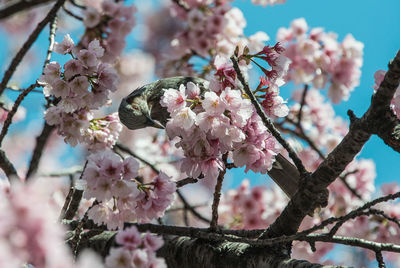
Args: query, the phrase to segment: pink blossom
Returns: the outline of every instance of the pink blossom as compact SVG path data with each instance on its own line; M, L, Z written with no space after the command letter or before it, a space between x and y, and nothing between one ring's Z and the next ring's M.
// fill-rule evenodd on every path
M135 226L130 226L132 227L127 228L122 231L118 232L118 233L115 239L118 244L129 250L133 250L137 248L142 242L141 234L140 234Z
M64 64L64 77L68 80L72 78L73 76L84 73L83 72L83 66L81 61L73 59L70 60Z
M161 237L152 235L148 232L147 231L143 237L143 244L146 249L151 251L155 251L162 247L162 246L164 243L163 239Z
M138 177L139 162L133 158L125 158L123 162L123 168L122 175L123 173L123 178L127 180Z
M39 81L42 84L49 84L60 77L61 71L61 67L59 63L53 61L46 65L46 66L43 71L44 75L42 75Z
M97 10L90 6L86 8L83 13L84 15L84 25L88 28L92 28L98 25L100 21L101 17L101 16Z
M95 52L84 49L83 49L78 52L77 57L82 63L86 68L97 66L98 62L98 60Z
M196 114L188 107L186 107L176 112L174 117L173 118L170 122L169 126L171 127L175 126L180 126L185 130L189 130L194 125L196 117Z
M160 102L162 106L167 107L167 109L169 113L173 113L178 111L186 107L185 85L181 84L178 91L174 89L167 89L165 90Z
M105 262L106 267L111 268L130 268L134 267L132 262L132 258L133 258L132 254L129 250L118 248L111 248L110 251L109 255L106 257Z
M54 51L57 53L65 55L65 54L73 52L72 51L72 49L76 46L68 33L66 36L65 34L63 41L60 43L56 42L54 47Z
M303 18L292 21L290 29L280 29L278 33L278 40L282 42L286 48L284 56L288 57L291 61L286 79L291 80L297 84L303 83L312 84L318 88L323 88L330 82L328 95L334 103L338 103L342 100L347 100L354 87L358 86L361 73L360 69L362 65L363 44L355 40L351 35L347 35L341 43L338 42L336 35L324 32L322 28L314 28L307 35L308 25Z
M215 92L207 92L204 94L204 98L202 101L202 106L206 112L213 115L217 115L221 114L225 111L225 107L224 103L219 97Z
M96 57L101 58L104 54L104 49L101 45L100 47L100 43L98 39L94 39L96 40L91 41L88 46L88 50L93 52L96 56Z
M100 63L102 64L99 64L97 69L98 77L98 84L102 86L113 92L116 91L116 87L118 83L118 76L115 70L109 65L104 63Z
M304 36L308 29L308 26L304 18L298 18L300 19L296 19L291 22L291 27L295 36L298 38Z

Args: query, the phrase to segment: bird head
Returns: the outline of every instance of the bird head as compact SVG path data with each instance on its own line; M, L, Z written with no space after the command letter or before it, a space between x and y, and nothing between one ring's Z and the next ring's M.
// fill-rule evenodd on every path
M165 128L161 124L151 118L151 105L148 103L147 98L142 89L137 89L129 95L122 100L119 109L119 113L120 121L130 129L133 130L148 127Z

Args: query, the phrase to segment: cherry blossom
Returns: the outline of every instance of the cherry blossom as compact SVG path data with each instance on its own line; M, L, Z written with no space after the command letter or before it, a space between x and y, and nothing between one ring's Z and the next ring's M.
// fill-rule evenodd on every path
M163 245L163 241L161 237L155 236L147 233L142 236L138 231L136 227L132 226L123 230L119 231L116 237L116 242L122 247L116 248L111 248L110 253L106 258L106 267L114 268L115 267L127 268L142 267L167 267L163 258L156 258L156 251Z
M337 35L330 33L325 33L322 28L312 28L307 37L308 26L303 17L292 21L290 28L280 28L277 34L277 38L286 48L284 55L292 61L289 68L287 79L292 81L297 84L303 83L310 84L319 89L325 88L329 81L328 97L335 103L348 99L351 91L359 84L359 78L361 74L360 69L362 65L363 44L355 40L352 35L347 35L340 44L337 40Z

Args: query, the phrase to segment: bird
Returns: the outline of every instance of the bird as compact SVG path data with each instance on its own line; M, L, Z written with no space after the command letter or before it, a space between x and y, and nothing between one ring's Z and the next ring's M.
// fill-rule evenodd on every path
M164 89L168 89L172 88L178 90L180 85L192 82L200 87L200 96L210 89L208 89L209 82L201 78L178 76L176 77L164 78L138 88L122 99L118 112L120 120L128 129L134 130L149 127L164 129L170 117L166 107L161 107L160 100L164 93ZM278 154L272 167L268 174L290 199L297 191L299 186L300 174L297 168L281 154Z

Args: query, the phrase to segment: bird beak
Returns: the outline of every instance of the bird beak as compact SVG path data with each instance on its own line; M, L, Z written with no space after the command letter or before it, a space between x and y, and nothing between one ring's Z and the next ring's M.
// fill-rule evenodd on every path
M165 127L158 122L154 121L150 116L151 115L145 114L144 115L146 118L147 119L146 123L149 127L150 126L161 129L165 129Z

